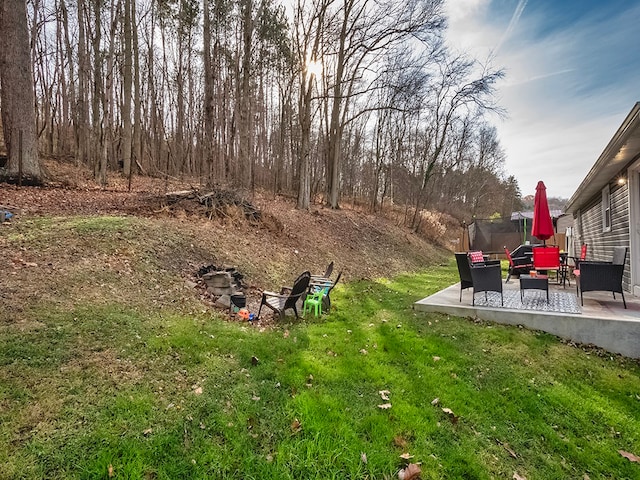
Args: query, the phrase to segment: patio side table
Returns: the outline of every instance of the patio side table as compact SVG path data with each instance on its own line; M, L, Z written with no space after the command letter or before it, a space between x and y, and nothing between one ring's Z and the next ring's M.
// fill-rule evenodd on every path
M520 275L520 284L521 302L524 297L524 291L532 289L540 290L544 290L546 292L547 304L549 301L548 280L548 276L544 275L538 275L534 276L528 275Z

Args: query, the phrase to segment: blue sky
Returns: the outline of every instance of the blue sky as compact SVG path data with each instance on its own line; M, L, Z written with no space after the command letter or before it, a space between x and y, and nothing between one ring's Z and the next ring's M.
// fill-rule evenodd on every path
M534 194L538 179L545 181L548 196L569 198L602 152L635 103L640 100L640 1L618 0L446 0L450 20L448 36L451 44L484 62L489 61L494 68L505 68L506 76L498 86L498 101L507 111L507 119L492 118L507 156L505 170L517 178L523 195Z

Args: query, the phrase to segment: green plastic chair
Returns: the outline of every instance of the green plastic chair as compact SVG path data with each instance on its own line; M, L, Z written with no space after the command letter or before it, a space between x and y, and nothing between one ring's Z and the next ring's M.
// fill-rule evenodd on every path
M304 302L303 309L303 315L307 315L306 314L308 308L309 312L314 311L314 315L317 316L321 315L322 309L323 298L327 293L329 288L327 285L326 287L318 289L315 292L307 294Z

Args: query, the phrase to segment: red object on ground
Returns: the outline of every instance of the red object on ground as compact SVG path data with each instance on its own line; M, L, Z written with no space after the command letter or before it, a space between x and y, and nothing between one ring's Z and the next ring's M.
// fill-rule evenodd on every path
M549 209L546 192L546 188L543 182L539 181L537 185L534 203L534 211L532 227L532 235L541 240L546 240L552 237L555 234L552 220Z

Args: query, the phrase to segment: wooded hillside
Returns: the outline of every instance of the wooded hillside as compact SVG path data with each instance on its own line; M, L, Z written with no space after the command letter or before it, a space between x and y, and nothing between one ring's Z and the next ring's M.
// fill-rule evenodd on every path
M17 55L9 40L28 36L34 82L37 142L41 157L65 159L88 167L101 185L108 185L110 176L140 174L163 178L197 178L199 183L295 196L297 208L308 209L314 198L336 209L343 199L356 201L375 213L383 204L407 207L406 226L419 229L424 209L444 211L460 220L510 213L519 194L516 180L503 172L504 155L491 120L501 111L493 96L504 71L448 49L443 39L447 21L442 0L412 0L408 2L374 2L370 0L296 0L288 8L274 0L76 0L38 0L28 2L26 23L7 21L3 28L8 42L2 52L5 64L19 64L30 61ZM12 105L15 81L3 70L3 105ZM19 168L16 138L8 151L8 174L14 179ZM15 128L19 114L2 110L5 129ZM25 132L24 144L32 136Z

